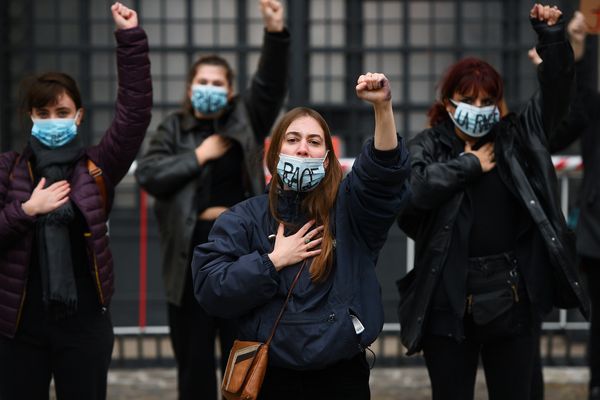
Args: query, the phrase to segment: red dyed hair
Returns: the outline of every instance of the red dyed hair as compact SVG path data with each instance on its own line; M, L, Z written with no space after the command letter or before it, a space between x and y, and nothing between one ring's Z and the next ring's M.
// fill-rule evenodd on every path
M324 133L324 139L326 147L328 163L323 180L311 191L307 194L302 203L302 208L308 215L310 219L316 219L316 225L324 225L323 238L321 245L321 253L313 259L310 268L311 279L315 282L320 282L326 279L330 273L333 265L334 245L334 239L330 227L335 221L330 220L330 211L333 209L343 174L340 163L333 150L333 144L329 128L323 117L316 111L309 108L297 107L284 114L274 128L271 142L266 157L267 168L273 177L269 191L269 202L270 212L277 221L286 224L277 213L278 192L283 189L283 184L277 173L277 166L279 159L279 155L287 129L291 123L299 118L306 116L313 118L321 127Z
M500 109L500 113L503 117L507 112L505 103L503 98L504 92L503 81L500 75L489 63L477 58L470 57L460 60L449 68L443 78L439 85L440 91L440 99L434 103L428 112L429 125L434 126L441 123L450 118L446 109L444 102L452 97L456 92L471 95L476 97L480 91L484 91L493 99Z

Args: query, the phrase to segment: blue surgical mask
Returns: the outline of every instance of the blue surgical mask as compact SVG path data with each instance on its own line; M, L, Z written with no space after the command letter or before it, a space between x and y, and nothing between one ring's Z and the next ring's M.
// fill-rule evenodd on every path
M497 106L478 107L462 102L457 102L451 99L450 100L456 107L454 114L449 113L451 118L455 125L463 132L469 136L476 138L484 137L500 119L500 114Z
M228 101L227 97L228 91L223 87L219 87L211 85L192 85L191 90L191 102L194 109L199 112L207 115L214 114L222 110L226 106Z
M327 152L323 158L305 158L286 155L280 153L277 168L277 172L283 183L292 190L300 192L305 192L313 190L322 180L325 175L324 161L327 156Z
M33 125L31 132L33 136L46 146L53 149L63 146L73 140L77 134L77 126L75 122L79 113L79 110L73 118L40 119L32 119Z

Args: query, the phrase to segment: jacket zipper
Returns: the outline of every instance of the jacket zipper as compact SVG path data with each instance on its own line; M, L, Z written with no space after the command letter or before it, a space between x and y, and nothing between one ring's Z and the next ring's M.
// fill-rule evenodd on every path
M26 279L25 286L19 307L17 318L15 326L15 333L17 329L18 329L22 315L23 307L24 309L24 304L27 292L27 280Z
M101 285L99 275L98 265L97 264L95 254L93 256L94 274L97 286L97 289L101 304L104 306L105 302L104 301L104 297L102 293Z
M88 253L92 261L93 269L93 274L96 285L96 289L102 306L104 306L104 297L102 293L101 282L100 282L98 265L97 264L97 260L94 251L88 248ZM92 237L91 232L85 232L84 235L87 238Z
M27 287L29 275L29 263L32 261L29 258L27 265L27 271L25 280L25 284L23 292L19 306L15 328L15 333L17 329L18 329L22 315L23 310L25 301L27 294ZM27 161L27 166L30 179L33 186L35 181L30 161Z

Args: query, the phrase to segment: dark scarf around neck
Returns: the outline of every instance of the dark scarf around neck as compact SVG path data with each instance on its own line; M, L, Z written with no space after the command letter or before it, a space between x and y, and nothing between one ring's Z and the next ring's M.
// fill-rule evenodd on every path
M75 217L75 211L70 200L69 201L60 207L46 214L38 216L36 220L36 234L38 246L37 250L42 282L42 295L44 304L54 319L61 319L74 314L77 309L77 293L71 256L71 248L69 226ZM83 146L79 135L72 141L61 147L54 149L48 148L32 136L29 141L35 160L34 174L38 179L44 177L46 181L45 188L61 180L66 180L70 177L76 161L83 155Z

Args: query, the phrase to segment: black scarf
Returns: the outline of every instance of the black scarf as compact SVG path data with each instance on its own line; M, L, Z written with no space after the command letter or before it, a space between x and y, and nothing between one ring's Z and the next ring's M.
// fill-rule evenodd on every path
M38 246L38 257L42 282L42 296L44 304L54 318L59 319L74 314L77 309L77 293L71 256L71 248L69 226L75 217L75 213L72 203L69 201L57 209L47 214L38 216L36 220L36 234ZM35 176L47 178L45 188L58 181L69 179L75 163L83 154L83 146L78 136L73 140L65 145L55 149L48 148L32 136L29 143L35 158Z

